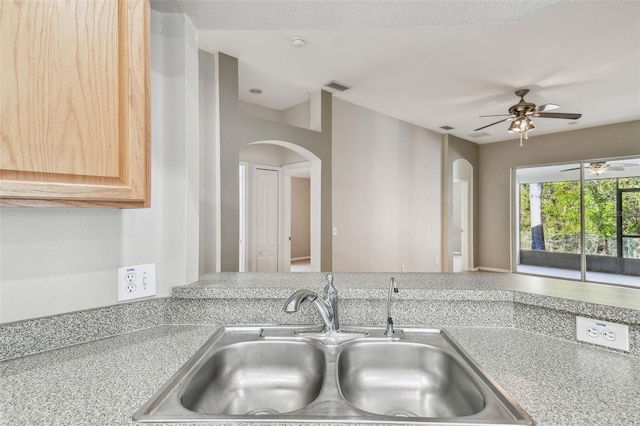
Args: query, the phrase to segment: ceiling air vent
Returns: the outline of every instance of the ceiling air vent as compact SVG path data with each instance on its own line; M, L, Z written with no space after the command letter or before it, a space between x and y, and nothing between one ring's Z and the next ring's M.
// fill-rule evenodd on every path
M325 84L325 86L342 92L347 90L351 88L351 86L338 82L334 80L335 81L329 81L331 82Z
M489 136L490 134L486 132L476 132L478 133L473 133L469 135L470 137L477 138Z
M443 126L440 127L440 128L447 131L455 129L451 126L447 125Z

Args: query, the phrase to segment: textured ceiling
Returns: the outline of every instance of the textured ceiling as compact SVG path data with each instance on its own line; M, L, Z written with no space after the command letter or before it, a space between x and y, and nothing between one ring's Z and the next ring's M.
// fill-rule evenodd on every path
M234 0L230 1L208 0L153 0L153 9L167 13L187 13L196 27L211 30L324 30L349 29L393 28L423 26L482 25L511 23L566 2L569 0L489 1L448 0L414 1L395 0L379 1L355 0L344 1L326 0L303 1L299 0L274 1L264 0L252 1Z
M240 93L243 100L282 110L303 101L330 80L337 80L354 88L333 96L444 134L440 126L449 125L455 128L448 133L479 143L513 139L505 122L486 129L487 137L473 137L475 129L498 119L477 117L486 114L502 114L519 99L512 93L519 88L531 88L526 100L537 104L554 103L563 106L557 112L580 112L584 116L575 123L563 119L535 119L536 130L529 135L532 142L536 135L640 119L640 1L407 1L399 0L377 1L297 1L178 1L154 0L151 7L165 13L186 13L199 31L199 44L202 49L223 52L238 58L240 66ZM308 41L304 48L294 48L291 43L293 36L302 36ZM247 90L254 87L262 89L263 95L252 95Z

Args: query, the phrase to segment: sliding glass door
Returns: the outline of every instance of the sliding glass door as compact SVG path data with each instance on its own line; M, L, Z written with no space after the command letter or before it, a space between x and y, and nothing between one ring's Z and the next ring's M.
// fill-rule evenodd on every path
M522 168L514 170L514 219L516 231L514 237L514 272L633 286L640 286L640 158L612 159Z

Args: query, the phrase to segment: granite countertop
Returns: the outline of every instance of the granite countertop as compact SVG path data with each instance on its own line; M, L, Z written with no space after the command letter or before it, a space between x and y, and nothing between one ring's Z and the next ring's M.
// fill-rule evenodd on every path
M154 394L215 330L217 326L163 325L110 338L7 361L0 363L0 425L136 425L131 419L136 410ZM636 403L640 400L640 358L511 328L445 327L464 348L534 419L538 425L625 425L640 424L640 412Z

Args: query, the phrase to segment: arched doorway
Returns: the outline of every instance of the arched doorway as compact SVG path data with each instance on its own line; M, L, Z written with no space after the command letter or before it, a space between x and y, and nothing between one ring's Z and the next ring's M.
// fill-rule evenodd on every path
M453 267L452 272L465 272L473 269L473 166L465 159L458 159L453 162L453 185L452 192L453 196L452 227L452 238L450 248L453 261Z
M310 254L309 271L320 271L321 257L321 159L308 150L292 142L277 140L261 140L246 145L257 146L264 145L277 146L293 152L305 161L295 160L290 164L284 162L277 167L261 166L257 164L250 168L245 167L246 173L252 173L252 177L247 176L239 181L245 181L245 190L250 179L255 184L256 177L265 176L270 179L277 175L278 184L277 195L277 216L276 223L271 226L277 228L277 272L289 272L291 263L291 177L298 174L302 168L308 169L309 183L309 227L310 231L309 242ZM240 236L241 259L245 257L247 266L245 270L258 270L256 258L259 254L260 249L256 247L256 233L265 231L259 227L270 226L263 221L257 222L255 217L273 216L268 212L273 210L273 204L254 202L250 199L256 194L245 194L247 202L242 204L254 210L258 205L268 213L256 213L251 210L240 211L240 221L247 225L239 228L245 230L246 234ZM268 270L273 272L273 263L266 262L272 267ZM264 200L265 193L261 193L260 199ZM260 187L266 188L268 185L259 184ZM272 190L269 197L274 197ZM240 188L241 194L244 188Z

